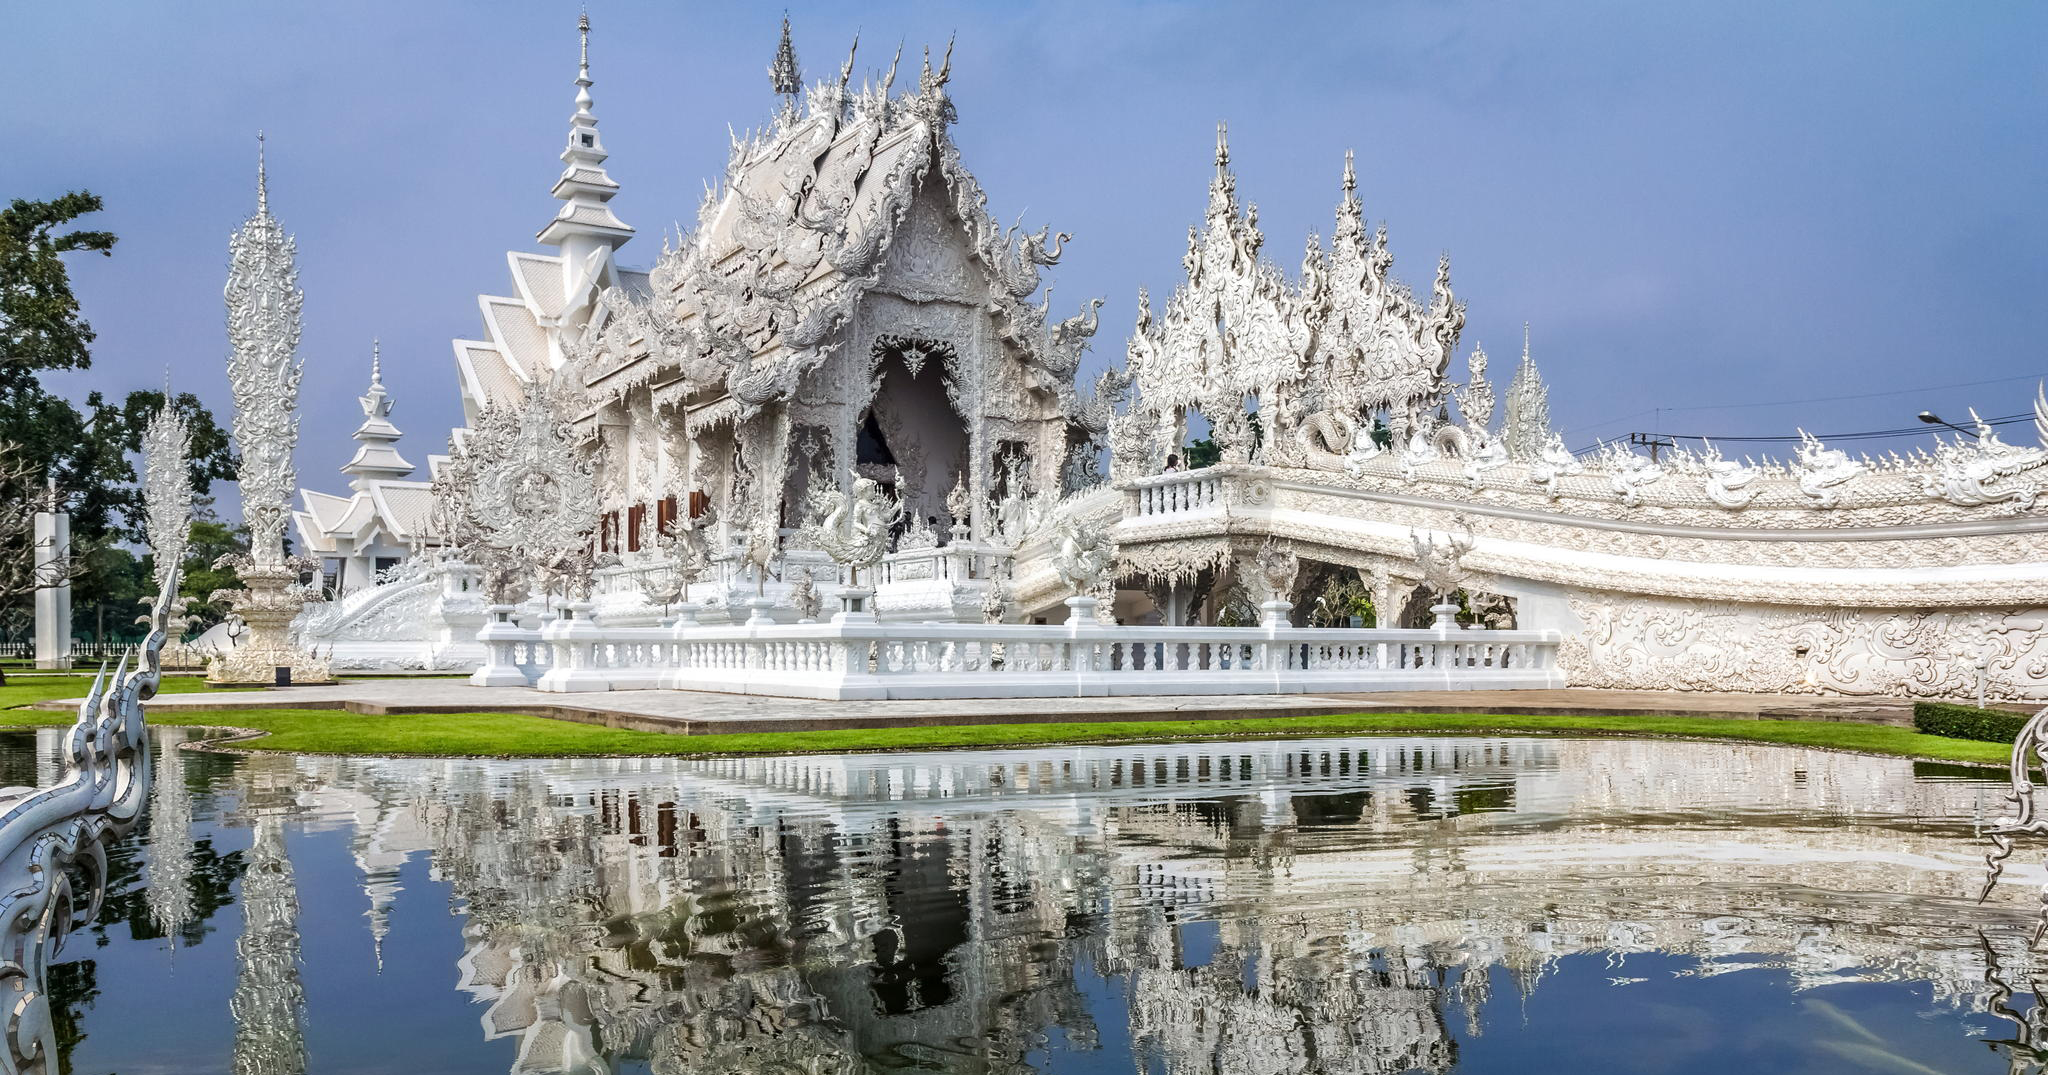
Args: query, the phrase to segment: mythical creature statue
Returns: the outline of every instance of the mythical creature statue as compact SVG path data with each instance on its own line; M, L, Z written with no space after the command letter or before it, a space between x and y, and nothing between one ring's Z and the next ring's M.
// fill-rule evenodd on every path
M2048 459L2048 398L2038 386L2033 418L2041 447L2021 448L2003 443L1990 425L1972 409L1971 416L1979 431L1975 442L1944 444L1935 455L1941 470L1923 477L1923 493L1965 507L2011 502L2016 510L2030 509L2041 491L2038 485L2008 484L2001 488L1991 488L1995 484L2041 467Z
M1640 503L1641 490L1663 479L1666 471L1655 461L1636 455L1618 442L1609 442L1602 454L1603 467L1609 472L1611 489L1620 495L1625 506L1634 507Z
M663 569L642 577L642 587L649 598L660 603L665 615L671 606L687 597L689 586L703 578L709 569L711 561L707 527L713 519L708 515L685 523L669 522L654 542L665 562Z
M797 612L800 622L814 622L820 614L822 607L822 598L816 588L812 571L807 568L797 568L790 595L791 607Z
M885 493L878 482L855 473L850 493L834 489L822 493L815 499L820 513L803 529L808 543L824 552L837 563L850 569L849 584L855 587L888 550L891 531L903 512L902 503Z
M1557 482L1559 477L1576 475L1584 472L1584 466L1572 452L1566 448L1561 435L1552 433L1529 473L1532 482L1544 488L1548 496L1555 501L1560 495Z
M1292 544L1267 537L1250 558L1251 576L1258 586L1261 601L1286 601L1291 594L1300 566Z
M967 487L964 471L957 479L946 499L946 505L956 539L963 539L972 524L971 513L971 499Z
M1350 415L1334 410L1321 410L1308 415L1296 425L1296 443L1307 464L1316 469L1332 470L1349 465L1348 453L1357 447L1358 422ZM1366 429L1366 443L1371 446L1370 429Z
M1826 448L1819 440L1804 430L1800 430L1801 444L1797 452L1797 476L1800 490L1815 502L1816 507L1833 508L1840 504L1848 483L1865 473L1868 468L1865 463L1853 460L1842 450Z
M1439 450L1428 434L1422 423L1417 423L1411 431L1399 461L1403 481L1412 485L1420 468L1436 461L1440 458Z
M1370 425L1358 424L1350 440L1350 450L1343 460L1345 471L1355 478L1362 473L1367 462L1381 454L1384 450L1374 437L1374 430Z
M1465 587L1470 577L1463 565L1463 559L1474 547L1475 541L1469 532L1443 535L1444 540L1440 545L1435 534L1427 536L1411 531L1416 564L1424 586L1442 603L1449 601L1450 595Z
M1117 555L1116 546L1103 529L1070 516L1060 520L1055 529L1054 565L1061 579L1078 596L1091 596L1102 587Z
M1465 478L1472 487L1477 488L1483 475L1507 465L1510 460L1505 444L1496 438L1486 437L1467 459L1464 469Z
M1708 442L1700 462L1706 473L1704 489L1708 498L1721 507L1735 509L1743 508L1756 496L1757 490L1754 484L1760 473L1755 466L1722 457L1718 449Z
M1010 598L1009 588L1000 570L991 576L987 589L984 593L980 610L985 624L998 624L1003 623L1007 615Z
M746 533L742 547L741 563L752 572L756 586L756 598L764 597L765 592L765 581L778 549L779 533L772 520L764 520Z

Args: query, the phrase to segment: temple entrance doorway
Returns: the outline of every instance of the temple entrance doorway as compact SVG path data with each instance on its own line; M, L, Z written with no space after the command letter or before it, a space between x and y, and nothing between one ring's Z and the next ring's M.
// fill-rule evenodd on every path
M878 390L856 424L856 471L889 487L904 502L906 527L914 520L926 523L941 533L949 522L945 498L964 472L968 458L969 428L946 393L946 381L958 356L952 344L942 341L883 334L873 343Z

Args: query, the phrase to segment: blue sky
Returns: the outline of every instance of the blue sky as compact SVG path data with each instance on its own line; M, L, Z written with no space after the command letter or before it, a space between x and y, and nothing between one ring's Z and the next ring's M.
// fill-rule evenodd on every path
M955 33L956 137L999 218L1051 224L1076 236L1053 278L1056 308L1106 298L1090 368L1121 359L1139 285L1161 296L1176 284L1186 228L1201 216L1215 121L1228 120L1241 198L1258 203L1269 251L1291 274L1307 230L1328 234L1344 149L1356 149L1366 214L1388 222L1398 275L1425 289L1438 251L1452 252L1454 286L1471 307L1463 350L1480 341L1506 370L1530 321L1556 424L1574 446L1637 429L1730 435L1897 428L1922 409L2019 413L2048 369L2048 5L2007 3L1456 3L1244 5L1056 3L791 5L797 48L808 79L834 72L858 27L863 71ZM253 207L254 132L268 130L274 209L298 239L306 308L302 483L339 489L373 336L380 337L408 457L421 464L459 417L449 339L478 332L475 295L508 288L503 251L534 248L572 106L576 3L112 4L7 3L8 62L0 71L0 198L94 189L110 206L94 224L122 236L113 259L80 259L74 276L99 339L93 370L54 382L67 393L156 385L168 363L178 382L227 411L221 295L227 235ZM592 3L594 90L624 218L643 232L621 255L644 266L673 221L686 222L726 157L727 128L760 125L775 108L767 77L781 6Z

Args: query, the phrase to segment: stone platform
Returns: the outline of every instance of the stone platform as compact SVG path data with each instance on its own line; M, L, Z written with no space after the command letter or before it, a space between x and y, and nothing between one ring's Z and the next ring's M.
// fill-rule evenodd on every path
M1635 715L1737 719L1841 720L1898 725L1911 724L1910 700L1774 695L1585 690L1433 691L1295 695L1280 697L1210 696L921 701L827 701L674 691L610 691L555 696L520 687L478 687L459 680L356 680L339 684L160 695L150 703L153 712L286 708L333 709L370 714L492 711L525 714L676 735L985 724L1172 720L1321 715L1363 712L1482 713L1601 716ZM76 709L76 700L39 703L38 709Z

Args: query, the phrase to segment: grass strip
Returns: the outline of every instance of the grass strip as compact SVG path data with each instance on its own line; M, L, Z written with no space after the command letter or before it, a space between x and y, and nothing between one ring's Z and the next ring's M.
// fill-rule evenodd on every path
M1139 741L1233 739L1360 734L1432 733L1475 734L1510 733L1620 735L1746 741L1985 765L2004 765L2009 746L1928 735L1908 728L1847 722L1658 717L1384 713L1267 718L976 725L680 736L614 729L535 716L499 713L361 715L340 711L278 708L211 712L161 711L150 718L156 724L250 728L266 735L237 744L242 749L278 752L396 756L562 757L620 755L743 755L1004 747ZM56 725L72 719L58 711L0 711L0 725Z

